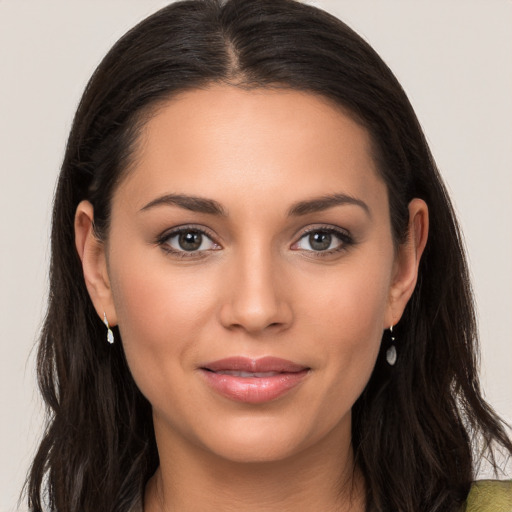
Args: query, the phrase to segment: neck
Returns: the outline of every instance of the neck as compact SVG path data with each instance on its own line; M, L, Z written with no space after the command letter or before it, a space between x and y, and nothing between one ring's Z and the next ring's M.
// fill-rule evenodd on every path
M144 508L145 512L188 512L200 510L211 510L255 512L293 511L310 512L321 510L325 512L362 512L364 508L364 485L362 476L354 466L353 454L350 442L337 444L333 442L351 438L332 433L337 439L330 439L328 435L324 440L283 460L268 462L238 462L225 459L194 445L184 446L177 445L169 446L157 435L160 458L160 466L146 488Z

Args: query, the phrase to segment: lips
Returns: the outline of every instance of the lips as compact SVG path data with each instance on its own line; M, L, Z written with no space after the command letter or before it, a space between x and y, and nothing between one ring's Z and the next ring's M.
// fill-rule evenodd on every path
M280 358L268 357L253 359L242 357L233 357L207 363L199 369L211 389L229 399L245 403L258 404L274 400L282 396L300 384L309 372L310 368Z
M280 374L279 373L273 372L250 372L230 370L226 370L222 371L214 372L222 375L228 375L247 378L250 377L257 378L272 377Z

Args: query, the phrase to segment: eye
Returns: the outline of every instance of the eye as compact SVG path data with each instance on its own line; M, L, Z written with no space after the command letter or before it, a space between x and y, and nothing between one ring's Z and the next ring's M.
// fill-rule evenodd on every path
M185 256L185 253L194 253L211 250L215 250L219 248L219 245L214 242L204 231L196 228L180 228L167 233L160 238L159 243L166 251L174 253L181 253Z
M309 251L330 253L340 251L346 248L346 246L352 244L352 238L345 232L331 228L318 228L309 231L302 236L291 248L294 249Z

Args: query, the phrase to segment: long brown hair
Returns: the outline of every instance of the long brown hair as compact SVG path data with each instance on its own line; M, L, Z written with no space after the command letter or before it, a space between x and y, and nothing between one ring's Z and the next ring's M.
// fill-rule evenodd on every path
M411 105L393 74L371 47L341 21L316 8L291 0L189 0L168 5L128 32L105 57L88 84L76 114L66 150L54 203L49 307L41 337L38 360L39 385L48 409L48 424L26 484L30 511L44 511L45 493L48 509L60 512L122 512L130 508L159 464L150 405L137 388L128 369L121 342L111 346L104 342L105 332L87 293L74 243L73 218L78 203L86 198L94 205L96 236L107 239L111 197L123 174L129 172L131 155L138 133L154 106L178 92L212 83L230 83L242 87L285 87L323 95L338 104L366 127L372 138L377 166L388 187L393 234L397 245L405 239L408 220L408 204L414 196L426 200L430 211L430 237L420 265L418 284L395 334L400 340L400 359L394 368L387 365L384 356L389 340L382 339L381 353L368 385L353 407L353 445L357 462L367 482L367 511L436 512L458 510L475 476L475 447L493 461L493 445L512 453L512 445L499 418L482 398L477 377L477 338L473 301L461 237L452 206Z

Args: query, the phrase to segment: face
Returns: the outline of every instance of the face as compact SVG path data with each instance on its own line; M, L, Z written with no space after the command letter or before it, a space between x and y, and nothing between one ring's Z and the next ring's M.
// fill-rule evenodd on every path
M275 461L316 446L349 442L352 406L364 388L375 364L383 331L397 321L414 286L416 257L396 251L392 240L386 187L374 166L367 131L321 97L295 91L243 90L227 86L212 86L208 89L186 92L169 101L148 122L140 138L134 165L114 194L108 243L101 246L105 258L96 258L96 274L84 263L87 285L101 318L105 309L111 324L118 324L129 367L139 388L152 405L157 436L179 446L191 446L233 461Z

